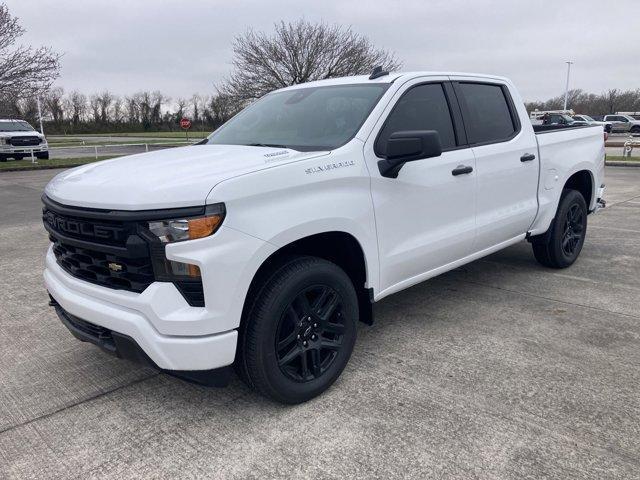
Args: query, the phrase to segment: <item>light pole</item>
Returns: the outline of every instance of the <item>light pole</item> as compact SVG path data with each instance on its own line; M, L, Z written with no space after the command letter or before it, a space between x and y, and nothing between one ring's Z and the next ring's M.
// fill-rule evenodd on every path
M564 63L568 64L567 65L566 88L565 86L564 108L563 110L567 110L568 95L569 87L569 82L571 66L574 62L568 61Z
M40 97L38 93L36 97L37 103L37 107L39 120L40 132L43 136L44 135L43 128L42 119L41 106L40 101Z

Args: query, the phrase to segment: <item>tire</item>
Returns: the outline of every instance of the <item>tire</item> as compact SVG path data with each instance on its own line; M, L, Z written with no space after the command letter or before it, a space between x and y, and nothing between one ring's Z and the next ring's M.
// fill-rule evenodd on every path
M49 152L47 151L45 152L36 153L36 157L39 159L49 160Z
M7 162L8 158L6 155L0 155L0 162Z
M566 268L573 264L579 256L585 240L587 228L587 206L584 198L581 193L575 190L564 190L561 197L556 215L551 224L549 231L545 234L533 239L532 245L535 258L540 264L552 268Z
M20 161L18 160L22 160L24 159L24 155L22 154L16 154L13 156L15 160Z
M633 126L630 131L633 134L640 134L640 126Z
M342 372L351 355L356 340L356 323L359 314L357 296L351 280L343 270L333 263L317 257L299 256L286 259L265 276L261 284L254 290L256 297L243 320L236 359L236 368L245 382L257 392L274 401L289 404L301 403L319 395L330 387Z

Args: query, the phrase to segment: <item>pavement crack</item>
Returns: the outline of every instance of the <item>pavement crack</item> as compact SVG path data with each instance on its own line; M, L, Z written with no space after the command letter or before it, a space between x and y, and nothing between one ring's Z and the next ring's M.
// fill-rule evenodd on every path
M95 395L85 398L81 400L64 406L58 409L27 420L23 422L6 427L0 430L0 435L13 431L21 427L29 425L43 419L52 417L60 413L86 403L96 400L119 390L142 383L150 379L157 377L161 373L160 372L108 390L102 391Z
M494 289L511 293L519 294L549 301L593 310L627 317L635 319L640 319L640 316L630 314L621 312L613 311L589 305L566 301L525 292L487 284L465 279L459 279L459 281L475 285Z

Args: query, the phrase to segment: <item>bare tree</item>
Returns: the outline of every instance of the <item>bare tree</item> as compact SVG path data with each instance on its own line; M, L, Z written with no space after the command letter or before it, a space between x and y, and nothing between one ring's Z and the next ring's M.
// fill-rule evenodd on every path
M236 38L233 45L234 57L233 62L234 70L230 77L222 88L224 94L232 97L241 102L251 101L275 89L320 79L369 73L374 66L381 65L388 70L398 69L400 64L393 53L373 46L369 39L354 32L348 27L320 23L314 24L302 19L294 23L281 22L275 25L275 32L271 36L261 32L248 31Z
M174 113L174 120L176 123L180 121L180 119L184 117L187 105L187 101L183 98L179 98L175 101L176 109Z
M119 96L115 96L113 101L113 105L111 115L111 119L114 123L118 124L124 122L124 114L123 99Z
M100 121L99 103L98 96L97 94L94 94L89 97L89 108L91 115L92 121L95 123L99 123Z
M60 86L49 90L45 95L44 100L44 108L54 123L61 123L64 119L64 106L63 102L64 90Z
M106 90L96 96L96 100L98 105L99 115L99 121L103 124L108 123L110 115L111 106L114 100L114 95L107 90Z
M136 95L128 97L125 97L124 103L125 105L124 109L126 118L128 123L132 124L139 121L139 106L138 99Z
M202 108L204 101L201 95L196 93L192 96L190 101L191 105L192 120L195 124L201 120Z
M87 96L77 91L74 91L70 93L65 102L65 107L68 112L68 116L71 120L73 125L77 125L84 119L87 109Z
M0 100L12 98L18 99L27 97L46 90L59 74L59 63L60 55L56 53L49 47L34 48L29 46L14 46L17 40L26 31L19 25L17 17L11 16L6 5L2 3L0 7Z
M210 116L210 121L215 128L225 122L235 114L239 109L237 103L228 95L220 92L217 94L212 96L207 109Z

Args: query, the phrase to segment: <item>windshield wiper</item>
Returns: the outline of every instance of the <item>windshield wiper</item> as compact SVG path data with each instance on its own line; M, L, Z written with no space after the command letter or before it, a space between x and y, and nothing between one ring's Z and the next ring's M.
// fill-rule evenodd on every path
M277 144L261 143L250 143L252 144L247 144L247 146L263 147L282 148L290 148L286 145Z

